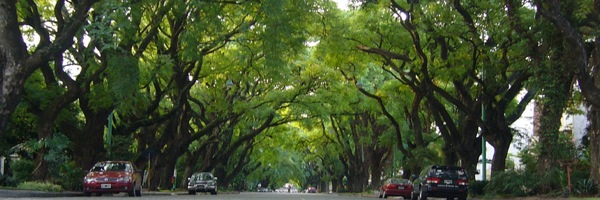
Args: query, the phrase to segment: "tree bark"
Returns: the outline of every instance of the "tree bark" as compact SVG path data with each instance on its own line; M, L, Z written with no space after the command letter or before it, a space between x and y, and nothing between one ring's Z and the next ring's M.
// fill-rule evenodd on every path
M11 116L20 100L19 100L25 81L35 68L35 66L29 65L24 65L23 61L29 57L22 35L19 28L16 4L16 0L8 0L0 2L0 78L0 137L2 137L4 131L8 125Z

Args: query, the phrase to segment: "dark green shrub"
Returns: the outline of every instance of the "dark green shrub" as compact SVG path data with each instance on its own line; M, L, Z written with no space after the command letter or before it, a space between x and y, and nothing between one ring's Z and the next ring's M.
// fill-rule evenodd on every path
M83 184L82 180L85 175L85 171L78 167L77 166L74 161L70 161L63 164L60 169L60 176L59 181L62 188L73 191L78 191L82 190L83 186L82 184Z
M485 191L484 189L485 187L488 183L488 181L477 181L469 183L469 192L470 192L472 196L483 196L485 195Z
M490 181L484 187L484 191L486 196L490 196L495 197L495 196L508 197L520 197L535 194L535 190L538 185L538 180L536 175L528 174L524 172L512 171L508 171L504 172L497 172L493 174Z
M572 191L574 195L581 196L589 196L598 193L596 184L594 182L592 179L582 179L573 183L573 186Z
M555 167L550 170L550 171L543 173L543 177L542 175L539 179L538 191L547 191L546 195L551 196L560 196L564 193L565 189L567 186L567 180L565 172L560 169ZM545 188L540 188L543 187Z
M0 186L4 186L13 187L17 185L15 181L9 176L8 175L4 175L0 174Z
M11 162L10 167L12 171L13 176L12 179L17 183L21 183L26 181L30 179L30 175L33 171L35 166L34 161L30 160L20 159L19 160L13 161Z

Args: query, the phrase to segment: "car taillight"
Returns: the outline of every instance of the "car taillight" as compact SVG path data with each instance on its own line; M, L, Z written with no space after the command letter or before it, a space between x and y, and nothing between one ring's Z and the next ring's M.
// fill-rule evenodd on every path
M432 178L427 178L426 181L428 183L434 183L436 184L441 182L441 179L436 177L430 177Z
M468 181L466 180L457 180L457 184L459 185L463 185L464 186L468 185Z

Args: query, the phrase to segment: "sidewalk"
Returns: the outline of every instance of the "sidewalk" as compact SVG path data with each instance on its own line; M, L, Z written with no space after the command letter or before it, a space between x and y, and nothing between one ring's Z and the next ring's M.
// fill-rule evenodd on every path
M7 198L30 197L35 197L39 198L50 197L71 197L84 196L82 191L71 191L55 192L39 191L31 190L9 189L0 189L0 198ZM189 194L185 191L152 191L142 190L142 196L148 196L169 195L185 195ZM115 194L115 195L122 196L128 195L124 193Z

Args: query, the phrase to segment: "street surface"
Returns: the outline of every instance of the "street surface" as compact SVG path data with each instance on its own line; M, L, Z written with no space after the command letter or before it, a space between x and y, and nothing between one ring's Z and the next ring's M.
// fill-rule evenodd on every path
M271 199L276 200L351 200L378 199L374 195L366 197L361 197L356 195L342 194L309 193L285 193L265 192L263 193L253 192L247 193L223 194L213 195L200 193L195 195L189 195L185 193L143 193L141 198L137 197L130 197L123 193L113 195L111 194L105 194L101 196L93 196L88 197L78 194L50 196L43 196L34 194L30 196L22 194L19 196L10 196L6 194L0 194L0 200L9 199L20 200L33 199L37 200L42 199L63 200L98 200L121 199L148 199L159 200L163 199L192 200L267 200Z

